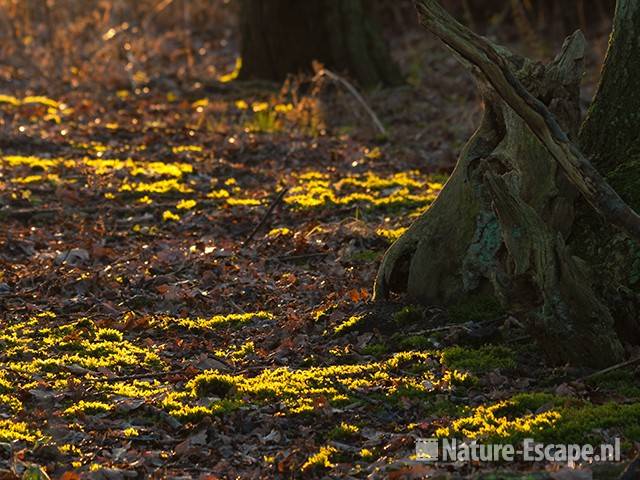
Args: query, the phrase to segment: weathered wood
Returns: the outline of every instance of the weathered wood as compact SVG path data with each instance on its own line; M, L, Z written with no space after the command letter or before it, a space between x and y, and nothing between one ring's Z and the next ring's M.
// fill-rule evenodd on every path
M640 216L623 201L617 193L596 170L586 157L561 128L554 116L544 104L527 90L511 71L506 58L487 40L475 34L454 19L434 0L417 0L416 4L422 25L437 36L463 58L479 69L501 98L523 119L549 152L562 167L571 181L594 208L605 216L609 222L621 228L633 238L640 241Z
M481 126L464 148L453 173L437 200L386 253L376 278L375 299L405 290L411 300L426 304L447 304L473 294L496 297L512 312L524 320L532 336L551 361L603 367L621 360L624 353L608 299L596 284L598 277L584 260L578 258L569 243L576 219L576 206L581 197L610 224L616 225L631 238L640 239L640 218L606 182L575 143L580 122L579 83L583 73L584 37L578 32L568 38L557 58L546 66L515 55L470 31L452 18L433 0L416 0L421 23L440 38L476 77L485 107Z

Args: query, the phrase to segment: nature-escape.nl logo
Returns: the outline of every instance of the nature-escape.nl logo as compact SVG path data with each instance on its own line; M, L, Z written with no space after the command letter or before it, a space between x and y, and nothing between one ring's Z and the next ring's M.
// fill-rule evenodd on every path
M475 441L463 442L455 439L417 438L416 443L416 459L425 462L512 462L517 460L527 462L539 462L544 461L565 463L571 466L577 463L586 462L599 462L608 461L617 462L621 460L620 445L620 438L615 438L611 444L592 445L588 444L581 445L575 444L549 444L539 443L530 438L524 439L521 445L505 444L482 444Z

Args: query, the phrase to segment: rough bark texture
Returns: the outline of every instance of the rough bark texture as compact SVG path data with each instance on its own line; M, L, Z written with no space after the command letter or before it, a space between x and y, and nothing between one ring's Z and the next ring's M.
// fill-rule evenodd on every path
M473 293L496 297L513 312L527 319L530 332L551 361L596 366L608 365L622 359L623 350L608 301L595 286L597 274L568 247L574 227L578 200L584 200L633 239L640 238L640 220L598 173L572 139L576 139L580 116L578 100L585 40L579 32L568 38L559 56L547 66L514 55L477 36L455 21L434 0L418 0L417 5L422 24L451 47L476 76L486 106L481 126L467 144L449 181L434 204L388 251L379 270L375 288L376 299L395 291L406 291L411 299L425 304L452 303Z
M597 94L580 134L581 146L592 155L594 163L602 173L607 173L640 157L640 3L636 0L619 0L615 17L613 31L606 60Z
M311 71L313 60L321 62L328 68L347 74L365 86L401 84L399 71L391 59L379 31L370 17L364 0L242 0L241 9L242 50L243 66L241 72L241 78L281 81L289 74Z

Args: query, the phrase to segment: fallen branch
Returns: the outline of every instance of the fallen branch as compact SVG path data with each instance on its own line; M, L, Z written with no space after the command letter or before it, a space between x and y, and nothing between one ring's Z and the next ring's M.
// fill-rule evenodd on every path
M524 87L511 71L509 61L487 40L477 35L451 17L439 4L436 0L416 0L416 5L422 25L438 37L466 61L478 69L497 93L523 120L565 172L568 178L578 189L591 206L635 240L640 241L640 216L620 198L618 194L597 171L576 145L571 142L547 107Z
M616 364L604 369L598 371L586 376L579 379L581 381L586 381L607 373L638 363L640 363L640 356L627 361Z
M283 200L284 196L289 190L286 186L278 195L271 204L265 213L260 221L245 240L242 244L242 248L246 247L251 241L255 235L259 230L266 222L278 204Z
M381 134L386 137L388 136L386 130L377 116L362 96L352 84L342 77L325 68L321 68L316 74L314 80L323 76L325 76L334 81L343 85L354 97L362 106L372 120L374 124Z

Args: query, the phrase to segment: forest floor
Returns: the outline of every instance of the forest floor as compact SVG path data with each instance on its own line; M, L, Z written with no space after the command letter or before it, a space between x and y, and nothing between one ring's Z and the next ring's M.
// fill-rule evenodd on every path
M349 93L326 84L318 94L310 83L281 90L231 81L203 89L158 91L144 88L100 94L72 90L53 99L25 90L0 94L0 112L7 125L0 144L0 419L0 478L46 478L142 478L457 478L482 474L487 478L613 478L621 464L580 465L573 469L558 463L472 464L428 464L415 461L415 438L440 436L516 443L529 436L545 442L606 443L620 436L624 459L632 458L640 435L640 372L631 367L589 380L581 380L587 371L547 367L517 320L484 300L441 308L370 304L371 286L383 251L434 200L480 112L472 83L441 50L433 54L419 86L372 92L366 97L389 131L381 136ZM511 477L498 471L522 472Z

